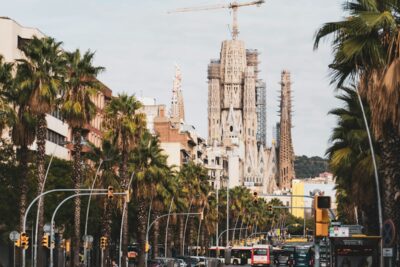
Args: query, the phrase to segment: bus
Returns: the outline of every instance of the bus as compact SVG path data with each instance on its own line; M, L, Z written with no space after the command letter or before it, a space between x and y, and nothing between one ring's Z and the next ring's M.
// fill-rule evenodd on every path
M230 248L231 252L231 263L234 265L246 265L251 264L251 255L252 247L248 246L236 246ZM219 258L223 263L225 260L225 247L220 247L222 246L216 247L214 246L209 248L209 256L215 258L217 254L217 250L218 252Z
M251 266L270 266L271 262L271 246L269 245L254 245L252 249L251 258Z

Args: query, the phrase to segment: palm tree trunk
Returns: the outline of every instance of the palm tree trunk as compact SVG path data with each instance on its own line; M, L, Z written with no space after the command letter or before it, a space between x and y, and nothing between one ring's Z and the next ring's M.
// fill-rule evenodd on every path
M180 216L179 219L179 249L180 255L183 255L183 246L184 224L185 216Z
M79 189L81 188L81 172L82 172L81 152L82 148L81 143L81 129L73 129L74 143L74 152L73 157L74 161L73 166L73 180L74 184L75 194L79 193ZM80 197L74 197L74 222L73 247L72 251L73 253L73 258L72 263L74 267L78 267L79 265L80 236L80 221L81 205L81 201Z
M40 194L44 185L45 181L45 173L46 153L45 149L47 129L46 114L42 114L38 116L37 142L37 165L38 185L37 189L38 195ZM44 198L41 198L40 202L39 200L40 206L37 208L39 209L38 232L37 236L38 240L41 240L43 235L44 217ZM44 262L44 252L41 246L38 245L37 252L37 258L39 267L43 266Z
M400 137L397 133L397 128L392 126L387 127L385 132L386 134L385 138L380 142L381 150L381 169L383 201L383 211L385 219L392 219L394 222L397 229L400 229L400 167ZM400 235L397 235L397 245L400 246Z
M146 205L144 201L138 201L137 218L138 225L136 230L136 234L139 247L138 251L139 257L139 261L138 263L139 267L143 267L145 263L145 250L146 234L147 228L146 230L147 220L147 212Z
M128 206L127 204L126 207L124 219L123 223L122 242L122 260L121 262L122 266L120 267L127 267L125 259L127 258L127 249L129 241L129 229L128 216L129 218L128 209L129 211ZM120 178L122 181L122 185L124 190L128 189L129 178L127 174L128 156L126 140L125 141L124 139L121 153L122 155L122 161L121 161L119 173L120 173Z
M28 186L27 181L29 169L28 168L28 163L29 151L27 146L22 146L19 150L19 163L21 172L20 189L20 203L19 203L20 231L22 231L23 227L23 221L27 206L27 196ZM21 264L17 261L17 265ZM17 257L18 260L21 257Z
M109 245L111 240L111 235L112 215L112 201L107 198L107 199L104 200L103 209L102 231L102 236L106 237L109 243L107 244ZM106 264L111 263L109 246L107 246L107 247L104 252L104 261L103 266L109 266Z
M159 220L158 220L156 221L155 221L153 226L151 230L153 231L151 231L153 234L153 240L152 244L153 250L153 256L154 258L159 256L158 246L159 242L160 226ZM156 212L154 212L154 219L158 217L160 214L158 211Z

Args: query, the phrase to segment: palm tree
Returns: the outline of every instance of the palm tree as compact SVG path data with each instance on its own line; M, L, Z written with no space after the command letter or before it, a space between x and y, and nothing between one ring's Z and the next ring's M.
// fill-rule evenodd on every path
M104 125L106 129L105 138L109 140L120 152L120 159L119 174L123 190L127 190L129 180L129 176L127 172L128 168L129 152L137 145L139 138L144 130L146 125L144 114L138 112L138 110L143 105L133 96L129 96L126 94L119 94L118 96L113 98L108 104L105 109L105 116ZM128 210L126 210L123 225L123 257L127 257L128 233Z
M343 21L327 23L317 32L315 40L315 49L322 38L332 35L333 39L332 43L333 47L334 59L330 67L332 71L332 82L337 83L338 89L343 84L350 82L356 83L361 95L366 99L371 111L371 124L375 138L378 142L381 150L381 179L383 198L383 208L385 217L394 219L396 226L400 228L400 187L399 183L400 171L400 129L399 125L400 117L400 78L398 74L400 66L400 37L400 21L398 17L400 10L400 2L388 0L373 0L369 1L355 0L344 5L344 10L348 15ZM400 234L398 244L400 244Z
M19 93L16 100L19 104L20 111L19 118L22 123L18 125L26 129L22 132L30 136L23 136L21 143L21 156L27 155L27 145L33 136L27 131L26 127L33 116L36 120L36 125L37 165L37 187L38 195L42 192L45 180L45 165L46 161L45 154L45 148L47 129L46 113L51 112L55 107L56 103L56 99L59 94L63 75L65 68L65 62L62 55L61 42L56 42L55 39L48 37L40 39L35 37L22 47L24 58L17 60L17 77ZM39 201L39 207L38 238L41 239L44 220L43 210L44 204L42 197ZM14 130L14 139L22 136L16 132L22 129ZM42 261L42 254L39 248L39 265ZM27 159L21 158L24 167Z
M354 212L354 207L359 207L365 219L363 223L372 234L379 232L376 210L370 207L376 207L376 194L374 184L374 180L371 155L368 139L357 94L354 87L342 87L343 94L337 96L345 105L344 107L335 109L329 112L338 118L337 126L333 130L331 138L332 145L327 149L327 155L330 161L330 168L336 176L336 181L337 195L342 201L339 205L339 216L347 216L352 217ZM368 119L370 116L369 108L365 106ZM375 156L379 161L379 155ZM349 223L355 223L354 220Z
M14 78L12 74L13 67L14 63L8 63L4 62L4 59L2 55L0 55L0 136L3 131L7 126L10 127L15 119L15 113L12 107L11 99L11 95L14 89Z
M119 159L117 149L107 140L103 140L101 147L97 147L90 143L90 148L89 152L85 155L85 159L88 159L92 162L96 162L98 163L94 166L96 169L100 167L97 181L96 188L107 188L107 186L113 186L114 190L121 190L118 177L116 174L116 170L118 166ZM113 211L118 210L117 203L111 199L107 198L101 198L102 213L101 224L101 236L106 237L110 244L113 242L111 234L112 227ZM111 262L110 253L110 246L107 246L104 252L104 261L103 265ZM94 183L90 180L90 184Z
M68 123L72 131L73 141L73 177L74 187L77 193L81 186L82 174L82 161L81 157L82 149L82 132L84 127L89 123L96 113L96 107L92 100L96 95L100 87L100 83L96 80L97 75L105 68L101 67L93 66L94 52L88 51L82 55L79 49L72 52L66 52L64 57L66 61L66 66L67 70L65 76L65 84L61 106L61 112L63 117ZM80 234L80 206L81 200L77 196L74 200L74 224L73 247L73 262L74 266L78 266L79 262Z
M183 165L179 173L180 179L181 189L185 194L187 203L189 203L189 209L195 209L195 212L201 212L204 206L208 204L208 193L211 191L208 179L209 179L206 169L202 166L191 161L187 164ZM185 240L187 236L183 229L179 230L182 234L180 238L181 239L179 243L182 245L185 242L185 244L189 245L191 237L193 237L194 223L192 219L192 223L189 224L189 235L187 244L183 237L185 236ZM186 210L183 212L191 212L190 210ZM181 223L182 227L184 225ZM183 253L183 251L180 252Z
M166 164L166 157L162 152L158 138L151 135L148 131L144 131L140 137L137 146L130 152L132 167L134 172L133 191L135 196L137 213L137 222L136 237L139 244L139 266L143 266L145 257L145 244L147 228L146 227L148 219L148 210L150 205L160 205L156 209L160 209L160 207L165 205L163 199L165 200L170 198L170 194L167 185L168 181L162 181L168 179L169 169Z

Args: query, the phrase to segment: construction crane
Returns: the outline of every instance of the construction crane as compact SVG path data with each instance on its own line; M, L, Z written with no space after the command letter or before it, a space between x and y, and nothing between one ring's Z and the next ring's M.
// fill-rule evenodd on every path
M197 7L185 8L181 8L170 11L168 11L169 14L172 13L190 12L193 11L201 11L219 9L225 8L232 9L233 13L232 34L232 40L236 40L239 33L238 27L237 14L238 8L247 6L251 6L254 5L259 6L264 3L265 3L265 0L259 0L250 2L243 3L233 2L228 4L203 6Z

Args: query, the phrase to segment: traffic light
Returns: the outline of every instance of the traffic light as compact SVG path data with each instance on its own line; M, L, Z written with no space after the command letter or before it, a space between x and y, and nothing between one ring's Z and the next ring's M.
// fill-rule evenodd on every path
M107 195L108 199L111 199L109 200L113 199L114 195L113 196L114 191L113 190L113 186L108 186L108 191Z
M28 235L24 232L22 232L20 236L20 244L22 248L23 249L25 250L29 248L29 239Z
M145 251L146 253L149 252L150 248L150 244L148 243L146 243L145 246Z
M48 248L50 247L49 239L49 235L48 234L44 234L42 240L42 246Z
M14 243L14 246L19 247L21 247L21 241L19 237Z
M273 212L273 206L272 205L268 205L268 211L271 215Z
M315 236L318 237L327 237L329 234L329 223L330 223L328 210L330 207L331 200L329 196L320 196L316 195L314 198L315 223Z
M104 237L104 236L100 238L100 248L104 250L107 246L107 237Z
M65 245L65 249L66 253L69 253L71 249L71 245L70 240L66 240Z
M204 220L204 212L201 212L200 215L200 220Z

